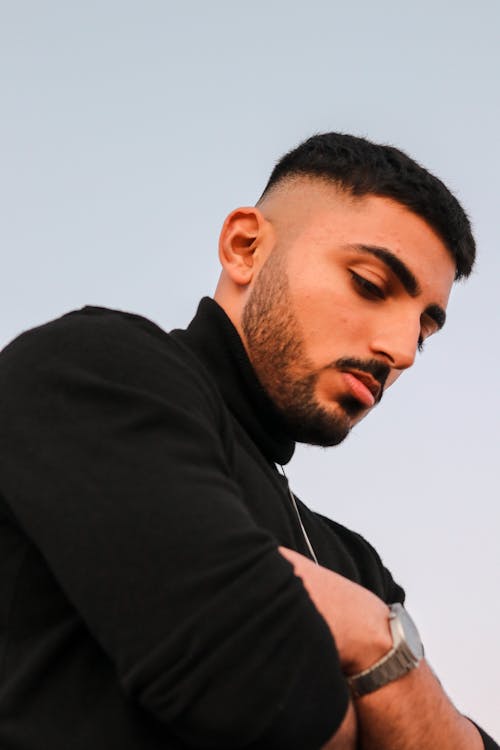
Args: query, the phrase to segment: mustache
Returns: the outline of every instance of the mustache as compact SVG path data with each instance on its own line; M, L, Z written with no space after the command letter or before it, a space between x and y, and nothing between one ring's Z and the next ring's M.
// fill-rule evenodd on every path
M370 374L381 386L380 394L377 401L381 399L386 381L390 373L391 368L386 364L375 359L363 360L345 357L335 361L331 366L337 369L344 370L356 370Z

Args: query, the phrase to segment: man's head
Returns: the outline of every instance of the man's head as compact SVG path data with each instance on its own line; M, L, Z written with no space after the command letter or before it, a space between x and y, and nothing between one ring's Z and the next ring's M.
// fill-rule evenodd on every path
M227 218L221 233L219 249L223 270L215 296L239 331L258 378L284 417L295 440L323 445L337 444L380 399L385 388L413 363L417 347L444 324L444 312L453 280L469 275L474 261L475 248L468 219L455 198L442 183L397 149L372 144L362 139L333 133L311 138L279 161L256 207L236 209Z

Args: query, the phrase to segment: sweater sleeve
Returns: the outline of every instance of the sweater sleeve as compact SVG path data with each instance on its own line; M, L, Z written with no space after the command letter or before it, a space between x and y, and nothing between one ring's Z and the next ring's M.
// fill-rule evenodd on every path
M341 723L349 700L332 635L269 534L255 524L245 509L232 476L221 436L224 430L223 415L212 391L197 372L186 366L176 344L162 333L163 338L122 317L73 315L18 338L0 357L0 487L19 526L42 554L60 588L112 662L123 690L191 747L319 748Z

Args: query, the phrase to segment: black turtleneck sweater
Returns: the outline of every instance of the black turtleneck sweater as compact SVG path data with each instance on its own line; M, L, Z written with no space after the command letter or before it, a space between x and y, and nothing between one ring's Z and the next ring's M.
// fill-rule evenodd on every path
M348 694L330 631L276 547L280 544L308 554L284 481L273 464L288 462L295 448L272 405L256 379L235 328L214 301L205 298L188 330L167 333L140 316L88 307L20 336L0 356L0 747L4 750L162 750L187 748L312 750L320 747L342 722ZM387 601L402 601L403 596L373 549L361 537L299 505L302 518L320 563L366 586Z

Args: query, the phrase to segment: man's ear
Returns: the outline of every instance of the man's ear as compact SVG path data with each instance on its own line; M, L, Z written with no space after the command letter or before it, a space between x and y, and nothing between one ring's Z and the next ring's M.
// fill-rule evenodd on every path
M226 218L221 231L219 241L219 258L225 272L237 285L247 285L252 279L260 260L260 256L265 254L270 225L257 207L241 207L232 211Z

